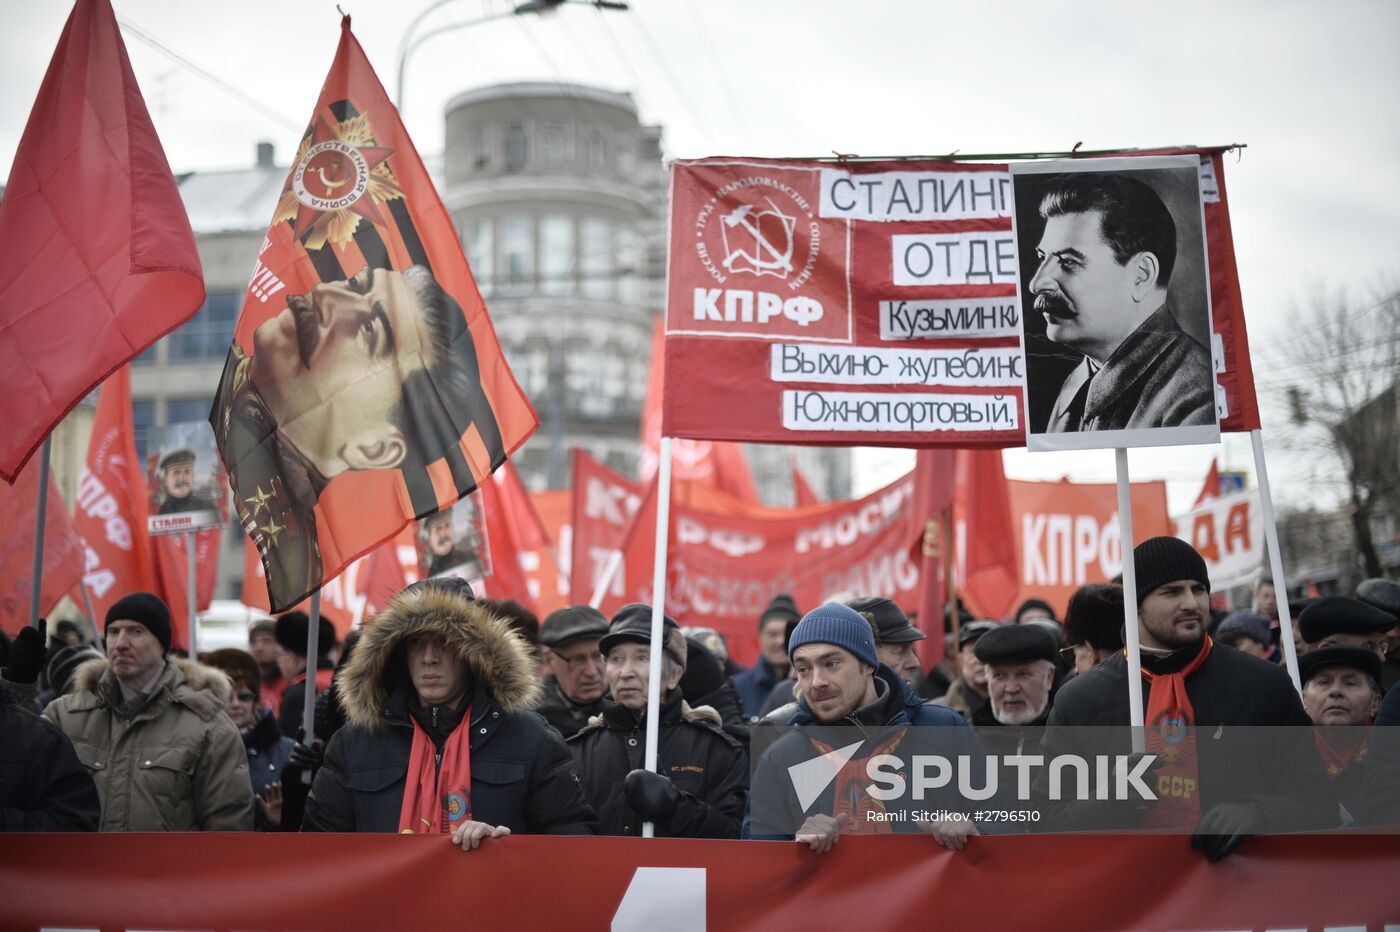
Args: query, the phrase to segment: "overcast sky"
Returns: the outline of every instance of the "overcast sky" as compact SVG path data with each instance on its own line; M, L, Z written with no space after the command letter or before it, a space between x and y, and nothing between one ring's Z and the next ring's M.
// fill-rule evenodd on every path
M566 80L633 92L645 121L662 125L667 155L814 156L838 152L874 155L1036 151L1242 142L1249 145L1225 170L1255 371L1274 360L1292 306L1317 282L1369 289L1381 275L1400 272L1400 135L1395 98L1400 85L1400 3L1286 0L1181 3L1065 2L938 3L927 0L635 0L628 12L600 12L573 4L551 14L482 23L425 40L409 61L404 117L421 152L440 151L444 102L463 89L515 80ZM273 141L285 162L310 114L339 37L336 4L322 0L241 0L237 3L113 0L119 18L242 91L257 107L213 87L128 31L129 55L172 167L176 172L249 165L257 140ZM0 165L8 166L70 5L63 1L7 3L0 55ZM399 45L410 22L429 2L340 0L382 81L393 93ZM1143 451L1131 457L1134 477L1168 478L1173 509L1189 503L1212 456L1253 471L1247 437L1217 447ZM1260 390L1276 499L1299 502L1316 493L1309 470L1295 468L1279 406ZM1007 453L1009 475L1112 480L1113 454L1025 454ZM416 33L509 10L505 0L455 0L428 14ZM861 488L906 464L905 457L861 457Z

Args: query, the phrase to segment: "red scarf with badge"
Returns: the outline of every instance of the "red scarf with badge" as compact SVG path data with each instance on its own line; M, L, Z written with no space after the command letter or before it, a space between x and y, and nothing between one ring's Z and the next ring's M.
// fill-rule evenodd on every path
M471 773L469 744L471 709L468 705L459 727L454 729L445 743L440 767L437 762L435 746L426 731L411 717L414 731L399 822L399 833L419 833L450 834L461 822L472 819L471 798Z
M1194 710L1186 688L1186 680L1204 664L1212 649L1213 640L1207 635L1197 656L1180 671L1167 674L1155 674L1144 668L1141 673L1151 686L1146 712L1146 752L1163 759L1166 763L1155 771L1155 785L1151 787L1159 798L1147 815L1145 827L1192 827L1200 821L1201 813Z
M1340 750L1334 748L1326 739L1320 728L1314 728L1314 741L1320 756L1326 767L1329 777L1334 779L1350 765L1364 760L1368 750L1368 733L1364 732Z

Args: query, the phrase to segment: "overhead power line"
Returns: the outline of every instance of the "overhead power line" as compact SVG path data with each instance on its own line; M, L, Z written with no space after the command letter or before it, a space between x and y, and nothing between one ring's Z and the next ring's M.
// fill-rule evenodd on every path
M301 134L305 129L305 123L292 119L257 100L223 79L194 62L167 44L124 17L118 17L118 21L124 30L139 40L167 57L178 65L246 106L294 133Z

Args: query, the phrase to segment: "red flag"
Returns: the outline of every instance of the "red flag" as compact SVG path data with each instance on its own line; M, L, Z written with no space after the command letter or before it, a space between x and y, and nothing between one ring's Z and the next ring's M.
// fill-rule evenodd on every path
M91 599L95 623L100 625L109 607L121 597L132 592L157 589L147 528L146 487L144 471L137 456L134 438L129 366L124 366L107 379L100 392L85 463L75 496L73 526L86 545L86 572L83 580Z
M156 535L150 538L154 576L153 591L165 601L171 613L174 646L188 649L188 628L189 612L188 545L185 534ZM195 608L197 612L208 609L217 579L218 564L223 532L223 528L212 528L195 532Z
M131 68L108 0L78 0L67 22L32 109L0 207L0 397L24 401L7 407L6 428L0 435L0 478L13 484L16 474L57 422L107 375L194 314L205 297L201 267L186 213Z
M523 486L508 464L480 489L491 558L491 573L482 581L486 596L498 600L514 600L534 612L535 600L530 591L522 565L522 553L534 548L525 545L524 540L543 541L543 534Z
M344 18L335 59L298 150L254 269L210 419L232 484L240 520L260 550L273 611L288 609L418 517L434 514L479 486L538 427L538 418L511 374L448 215L398 115Z
M416 550L413 544L411 528L394 539L380 545L364 558L358 576L358 594L364 597L362 622L380 613L401 590L420 576ZM401 546L406 547L406 557L400 553Z
M11 486L0 486L0 528L4 529L4 545L0 547L0 629L15 634L29 622L33 556L40 471L36 462L24 468ZM47 614L65 594L80 584L84 572L85 554L82 541L74 530L61 495L51 477L48 486L40 608L40 614Z
M1193 505L1193 509L1219 496L1221 483L1218 467L1218 458L1213 458L1212 462L1205 477L1202 487Z
M957 454L955 519L958 530L957 538L958 584L975 614L995 619L1006 618L1015 605L1019 594L1017 553L1007 485L1000 450L958 450Z
M687 484L713 487L744 501L758 504L760 500L741 444L677 438L672 441L672 473L673 489L684 496ZM664 385L665 337L663 322L659 317L654 327L648 388L641 421L642 458L639 472L641 485L649 482L657 472L661 434L663 389Z
M954 497L955 461L954 451L950 449L926 449L918 451L914 473L913 524L916 534L910 553L920 567L916 612L916 624L927 636L919 645L921 663L927 670L944 658L944 619L947 587L943 569L943 531L945 515L952 506Z
M791 463L795 500L795 506L800 508L818 505L822 504L821 500L813 491L803 475L795 459Z

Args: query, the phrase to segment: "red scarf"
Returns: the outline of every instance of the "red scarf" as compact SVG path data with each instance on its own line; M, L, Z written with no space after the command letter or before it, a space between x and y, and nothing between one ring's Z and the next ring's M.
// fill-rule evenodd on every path
M833 781L834 791L832 818L836 818L844 813L849 817L842 830L842 834L887 834L894 832L894 826L888 819L886 805L868 794L865 788L870 782L866 770L869 759L874 756L894 753L905 737L906 729L900 729L865 756L850 759L841 767ZM815 738L809 738L810 742L819 753L825 755L833 752L835 748Z
M1315 727L1314 734L1315 744L1331 778L1335 778L1352 763L1359 763L1365 759L1368 749L1368 732L1364 732L1340 751L1335 750L1325 739L1320 728Z
M1146 751L1163 759L1166 763L1155 772L1156 786L1151 787L1159 798L1147 815L1146 827L1190 827L1198 823L1201 816L1194 710L1186 688L1186 679L1201 667L1211 652L1214 641L1207 635L1197 656L1179 672L1165 674L1155 674L1144 668L1141 675L1150 682L1150 694L1146 711Z
M440 768L437 764L435 746L429 736L411 715L414 731L399 822L399 833L432 833L449 834L459 823L472 818L471 799L471 773L469 744L471 709L468 705L459 724L452 732L445 743Z

